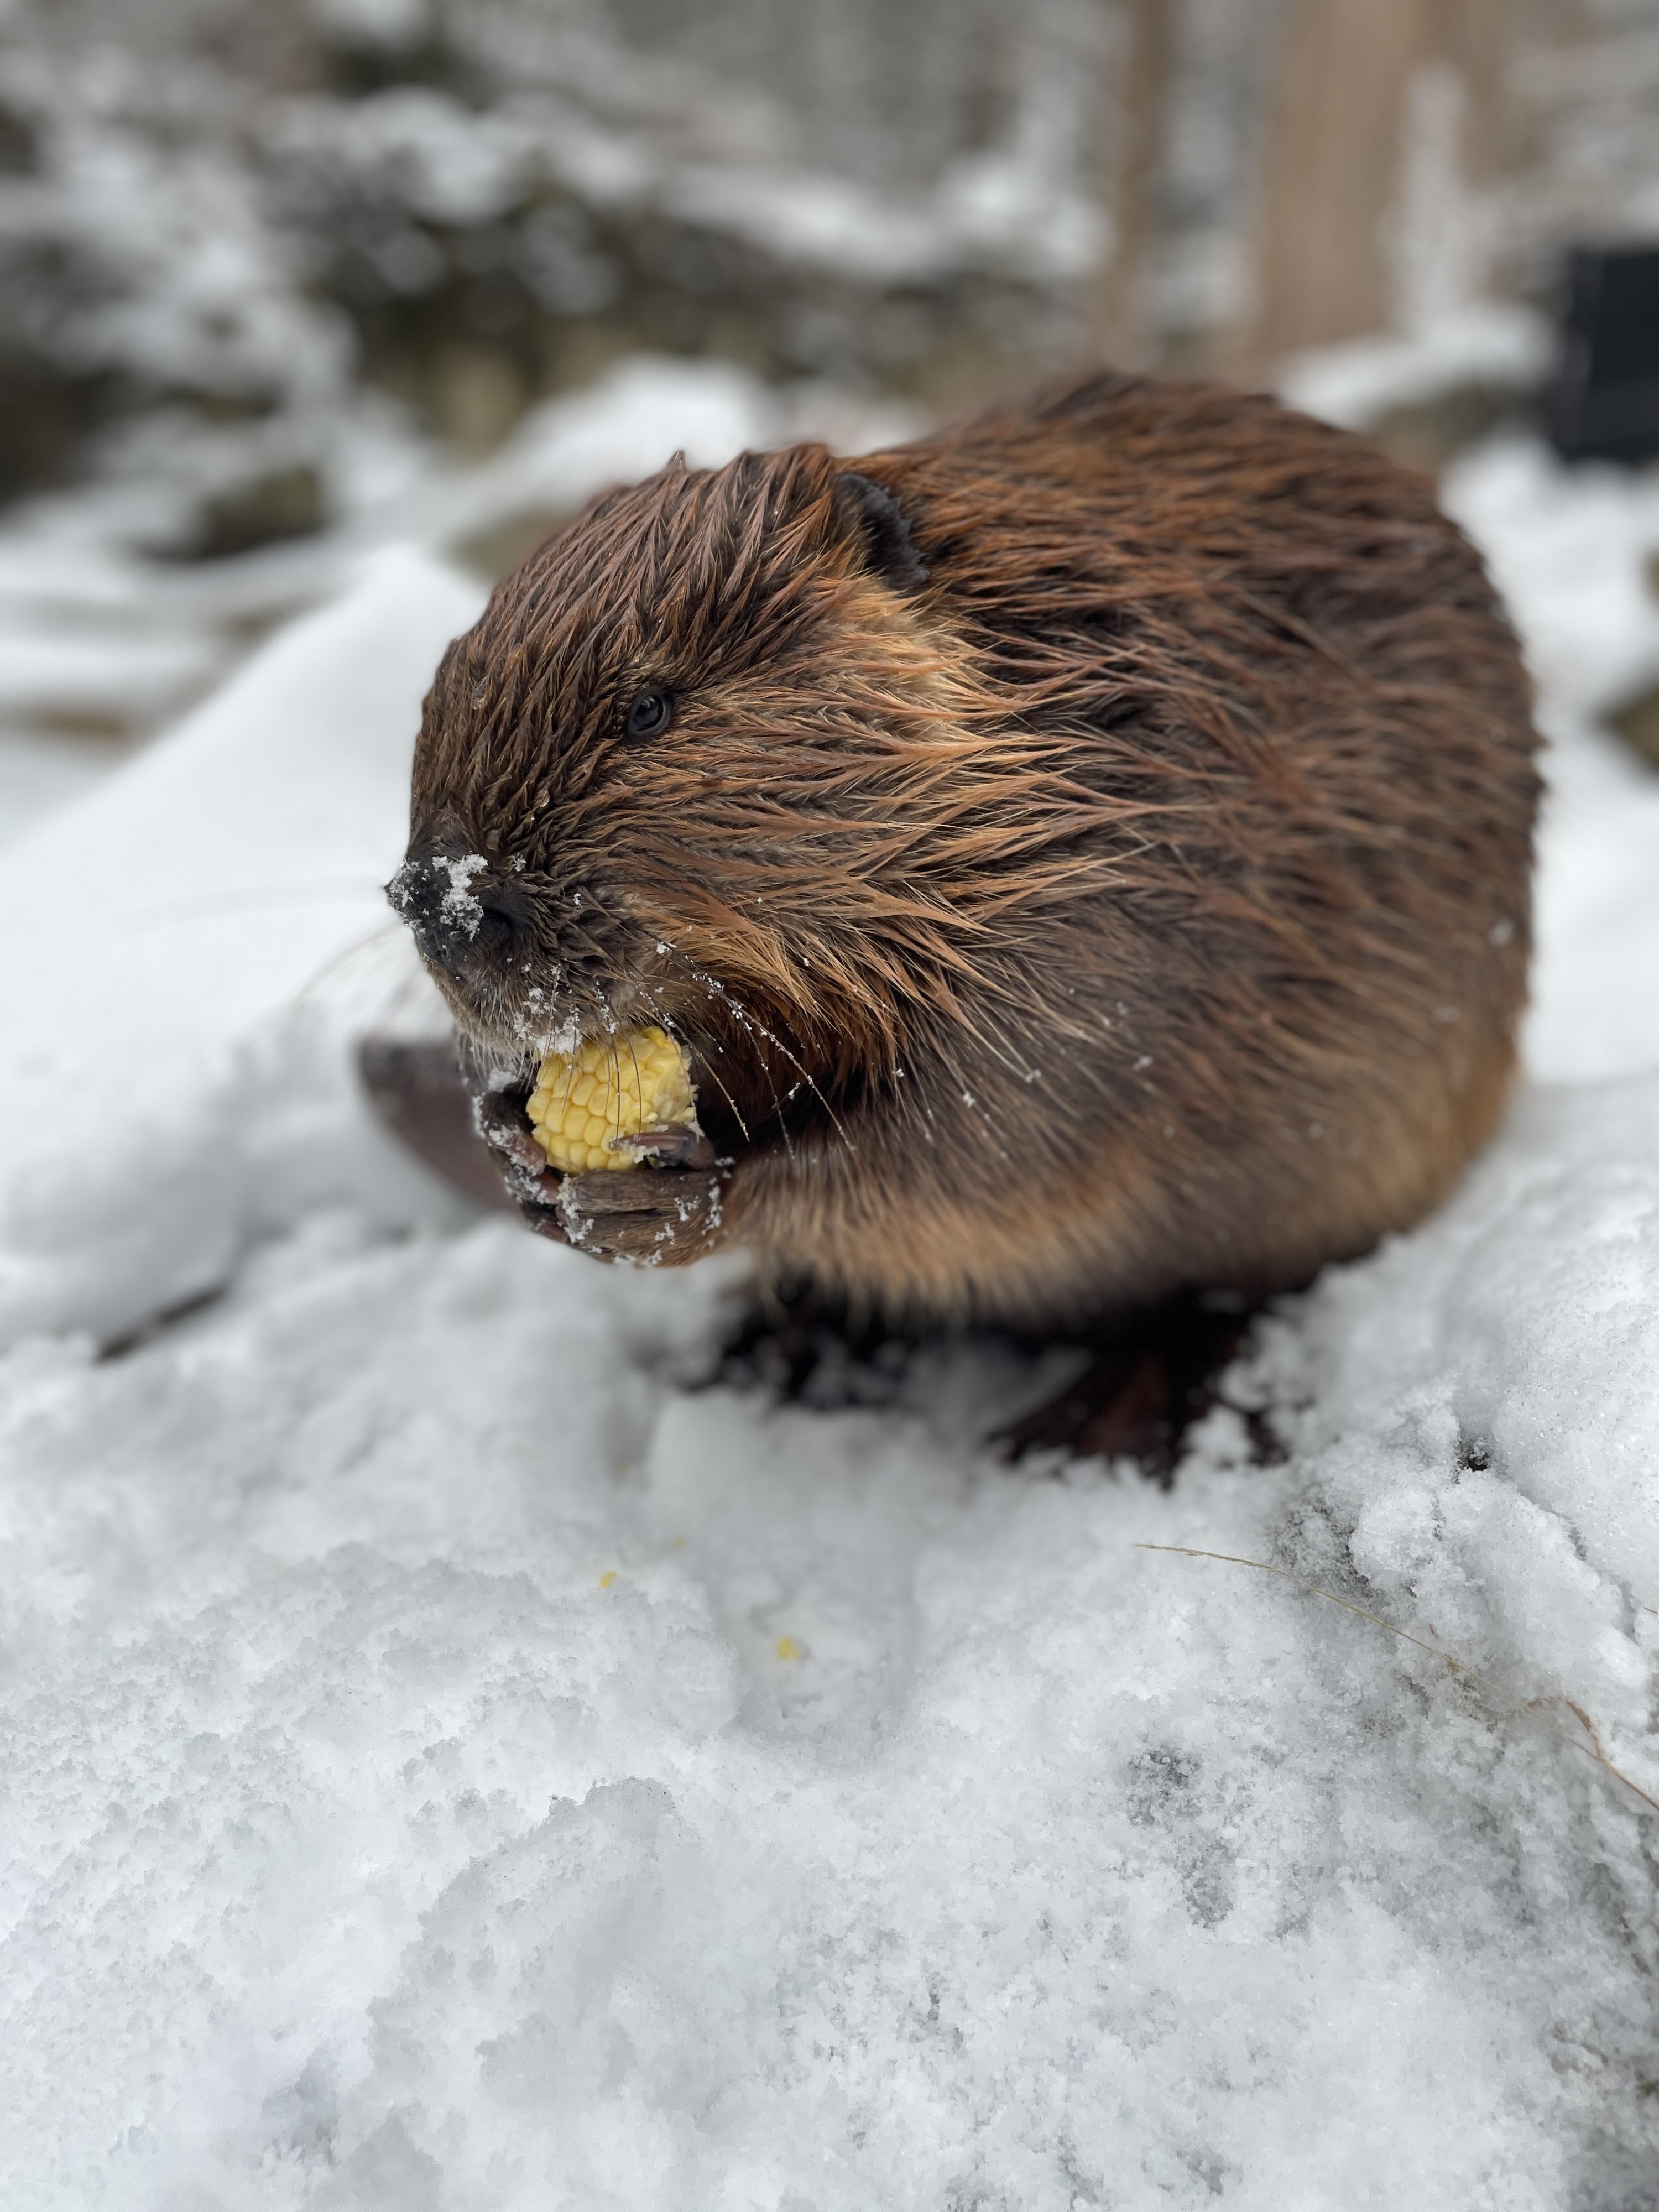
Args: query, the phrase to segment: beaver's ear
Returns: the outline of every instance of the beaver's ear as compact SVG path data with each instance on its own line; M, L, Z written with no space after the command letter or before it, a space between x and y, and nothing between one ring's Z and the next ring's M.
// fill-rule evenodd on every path
M928 571L914 542L910 525L892 494L877 483L852 471L837 473L834 493L835 515L843 532L860 541L867 568L896 589L907 592L919 589L927 581Z

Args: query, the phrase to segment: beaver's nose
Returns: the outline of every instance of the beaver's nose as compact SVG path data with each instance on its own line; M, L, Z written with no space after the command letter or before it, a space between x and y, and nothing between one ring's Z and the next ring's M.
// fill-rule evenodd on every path
M495 877L483 854L414 847L386 889L389 901L408 923L425 958L455 978L467 967L500 961L513 951L529 923L528 902L516 887Z

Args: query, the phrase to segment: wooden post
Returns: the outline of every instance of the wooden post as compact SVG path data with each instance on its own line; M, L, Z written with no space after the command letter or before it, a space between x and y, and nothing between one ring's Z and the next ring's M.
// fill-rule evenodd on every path
M1112 246L1101 301L1101 345L1106 359L1115 366L1141 368L1150 365L1157 348L1147 296L1148 273L1156 247L1158 181L1171 56L1170 0L1119 0L1124 48L1122 68L1111 75L1115 112L1108 139L1114 150L1109 190L1113 226Z
M1456 70L1462 90L1460 165L1466 178L1488 182L1500 160L1502 75L1511 0L1294 0L1260 172L1255 223L1254 284L1236 353L1238 373L1261 377L1289 352L1388 330L1395 318L1397 290L1387 227L1399 201L1413 82L1433 64Z

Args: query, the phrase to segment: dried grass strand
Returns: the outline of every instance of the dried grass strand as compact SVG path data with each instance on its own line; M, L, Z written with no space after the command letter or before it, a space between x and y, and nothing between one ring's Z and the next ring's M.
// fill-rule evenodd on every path
M1134 1548L1240 1565L1286 1581L1377 1626L1395 1637L1418 1648L1483 1687L1507 1704L1505 1719L1559 1704L1568 1707L1590 1739L1588 1745L1547 1717L1545 1723L1561 1741L1597 1764L1654 1813L1659 1813L1659 1802L1607 1758L1595 1725L1580 1705L1563 1693L1515 1703L1503 1685L1462 1660L1349 1600L1271 1563L1201 1548L1141 1541Z

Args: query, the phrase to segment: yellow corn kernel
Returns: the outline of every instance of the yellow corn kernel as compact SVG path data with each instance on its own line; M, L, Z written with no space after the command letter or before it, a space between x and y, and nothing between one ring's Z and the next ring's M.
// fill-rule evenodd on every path
M553 1168L565 1174L635 1168L641 1158L624 1141L644 1130L696 1126L696 1109L686 1058L677 1042L657 1026L644 1026L584 1040L573 1054L550 1053L541 1063L527 1110L533 1133Z

